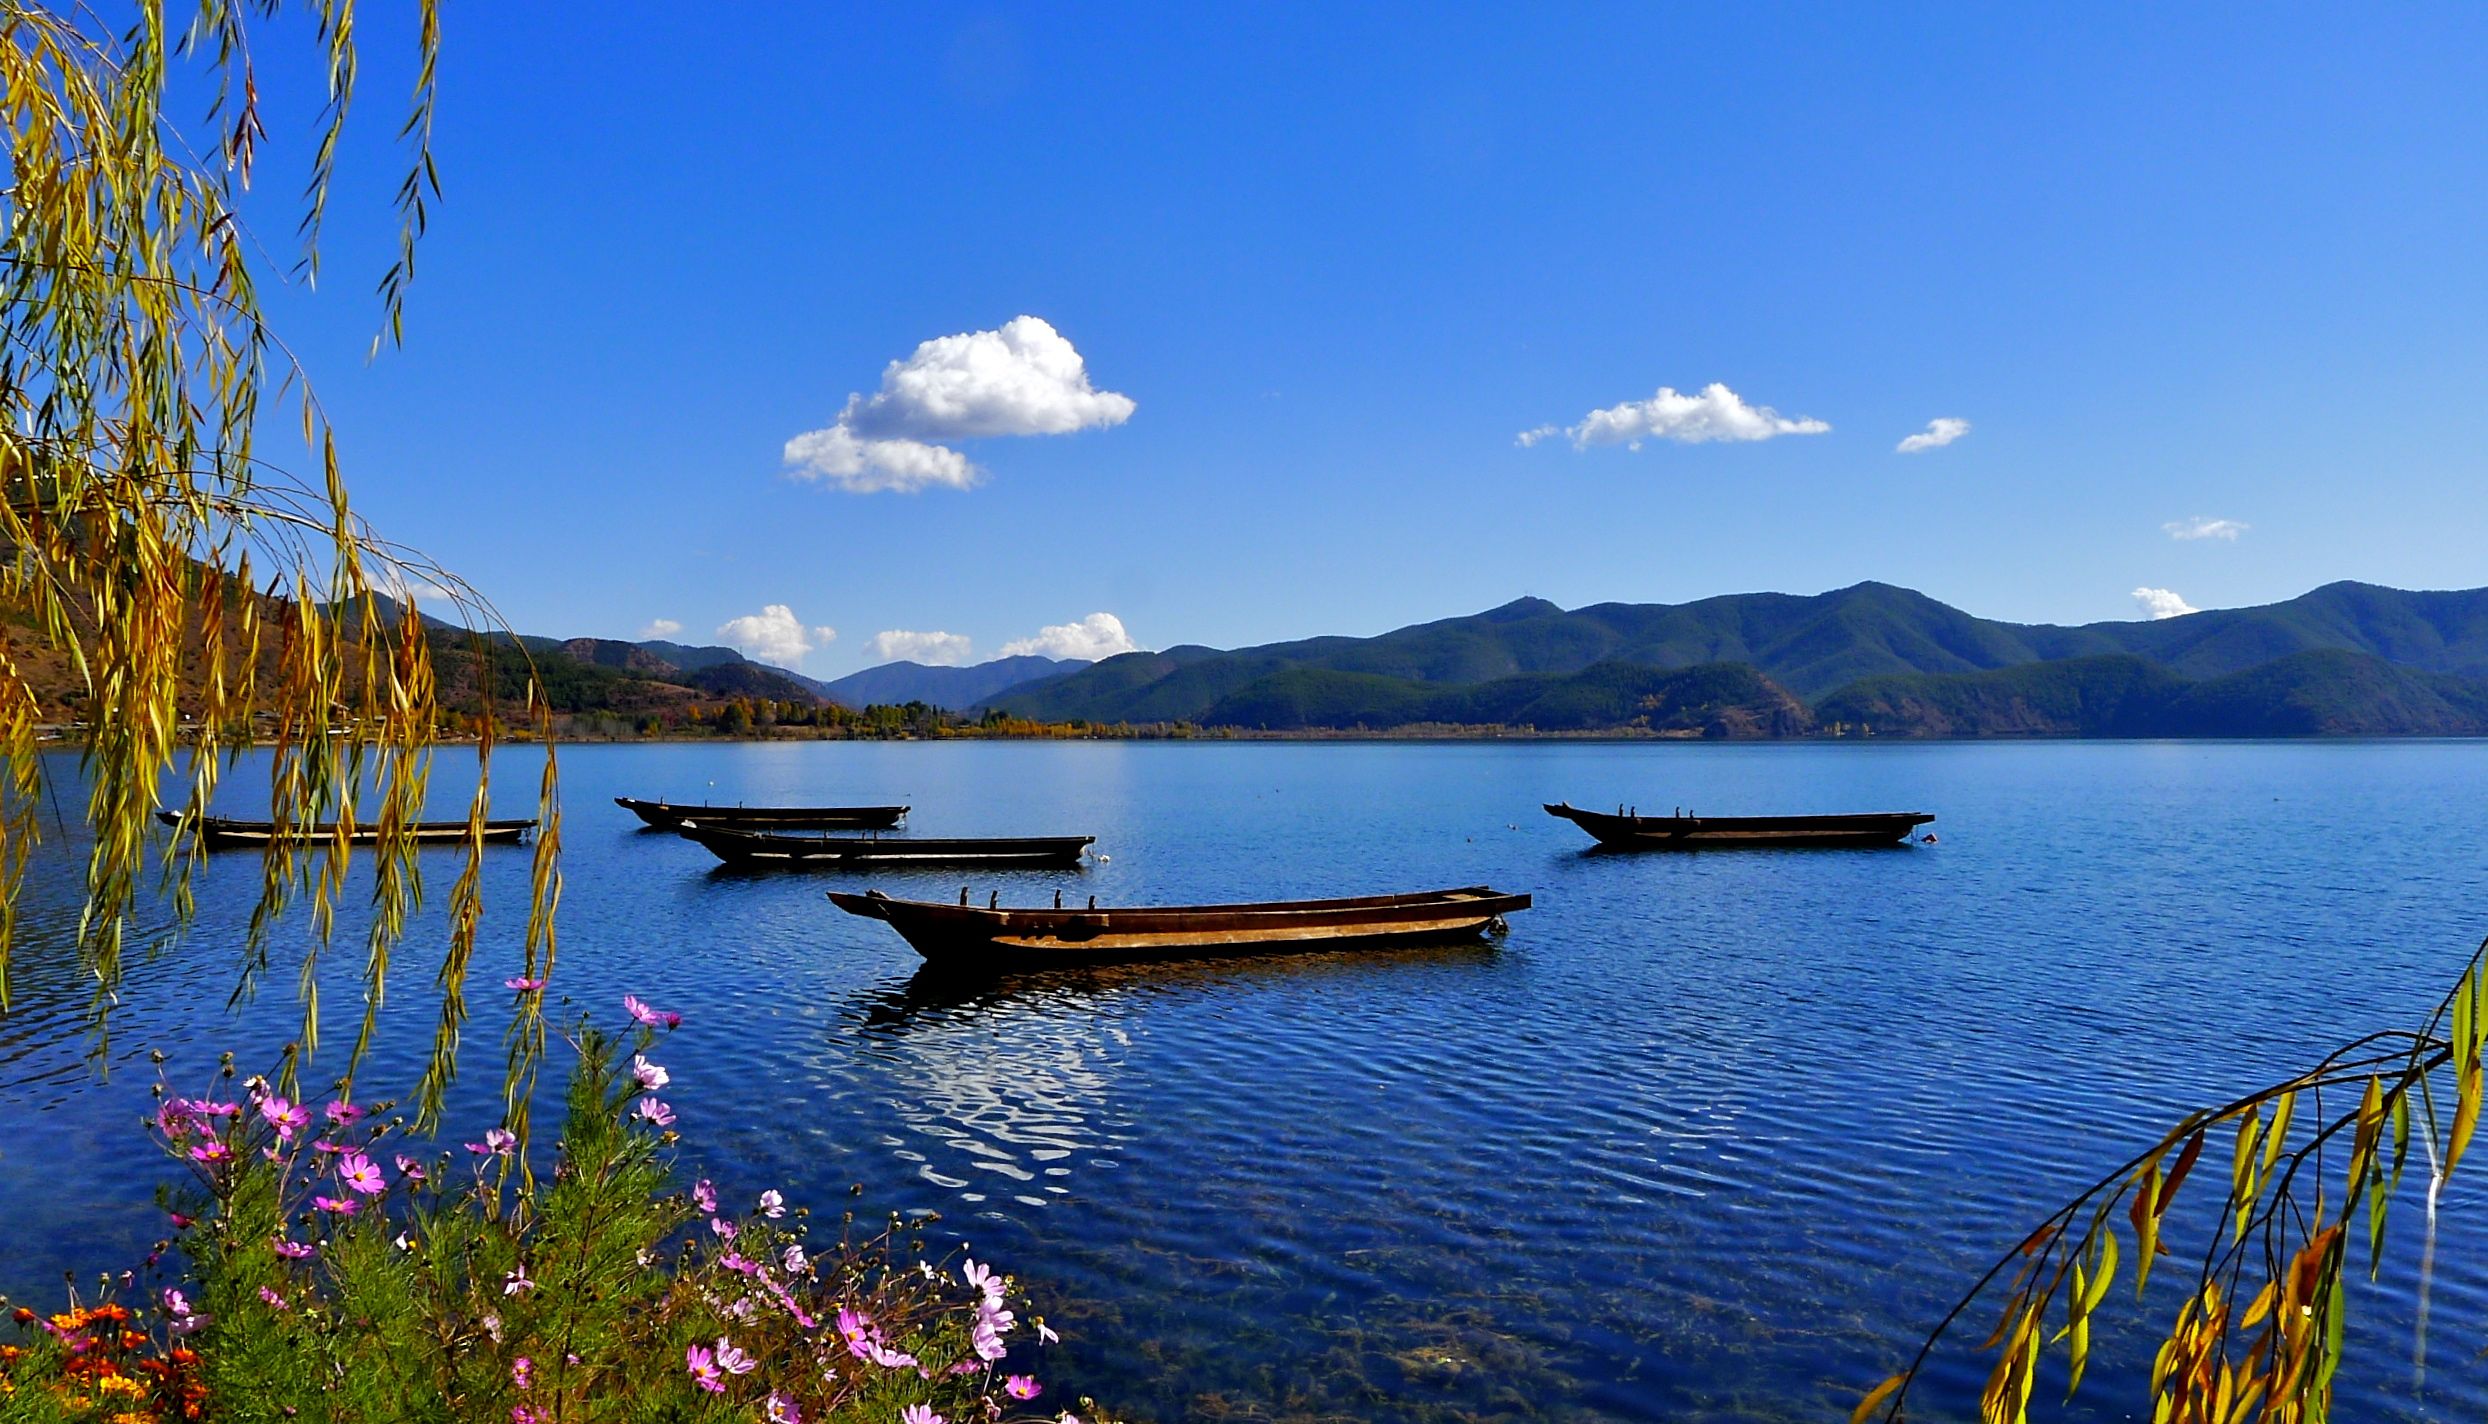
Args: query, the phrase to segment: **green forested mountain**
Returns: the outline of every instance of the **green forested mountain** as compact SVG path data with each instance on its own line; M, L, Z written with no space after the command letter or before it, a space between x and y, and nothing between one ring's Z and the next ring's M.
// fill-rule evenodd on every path
M1867 724L1879 732L1927 735L2271 735L2483 731L2480 686L2488 683L2488 591L2409 592L2353 583L2335 583L2283 603L2148 622L2032 626L1981 619L1904 588L1868 582L1816 596L1746 593L1678 605L1603 604L1567 611L1539 598L1365 638L1320 638L1223 652L1194 646L1126 655L994 695L989 705L1041 720L1170 721L1263 728L1385 726L1438 722L1576 728L1668 724L1672 705L1653 683L1641 695L1661 697L1658 722L1636 723L1637 701L1617 689L1646 674L1733 664L1766 678L1769 695L1740 699L1757 727L1791 732L1785 701L1816 723Z

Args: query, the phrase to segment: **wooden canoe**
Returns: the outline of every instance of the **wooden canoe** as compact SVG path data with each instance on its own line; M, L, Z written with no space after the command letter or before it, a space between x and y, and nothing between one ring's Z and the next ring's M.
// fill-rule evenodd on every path
M699 843L727 863L772 866L801 864L894 866L914 864L1075 865L1094 837L948 838L774 834L685 822L676 828L678 834Z
M1499 927L1503 916L1530 907L1530 896L1473 886L1445 890L1336 899L1211 905L1088 909L990 908L888 898L880 892L830 894L831 902L850 913L887 922L930 963L973 968L1020 968L1300 951L1380 948L1471 939Z
M1906 843L1914 827L1934 820L1933 814L1913 812L1780 816L1715 817L1677 814L1663 817L1593 812L1562 804L1544 805L1546 813L1574 822L1605 846L1634 849L1811 848L1895 846Z
M239 820L213 816L199 819L199 843L207 849L262 847L279 838L294 845L332 840L336 833L335 822L287 826L281 836L274 822ZM471 833L468 821L417 822L408 828L412 840L419 844L461 844ZM486 843L514 843L522 841L538 825L535 819L486 820L482 838ZM374 844L381 835L377 824L357 822L346 836L352 844ZM167 810L156 813L164 824L180 827L186 822L181 814Z
M758 831L845 829L885 829L895 825L911 808L907 806L794 807L766 807L687 805L617 796L613 800L652 827L675 829L685 821L696 821L704 825Z

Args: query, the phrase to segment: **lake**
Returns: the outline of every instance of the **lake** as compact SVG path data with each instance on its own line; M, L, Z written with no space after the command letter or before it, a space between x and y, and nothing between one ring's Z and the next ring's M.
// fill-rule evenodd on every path
M841 743L576 747L561 752L566 847L557 992L611 1024L627 991L686 1015L665 1048L686 1157L743 1199L769 1185L830 1210L939 1211L937 1233L1020 1275L1066 1340L1041 1363L1055 1400L1089 1392L1139 1418L1176 1419L1840 1419L1977 1273L2050 1207L2193 1108L2253 1087L2370 1028L2416 1027L2488 928L2488 743L1759 744L1469 743ZM262 1065L291 1030L302 923L279 934L279 969L253 1006L227 1008L256 857L220 858L200 877L197 925L132 971L102 1077L89 1062L69 936L82 845L46 846L30 876L13 1013L0 1033L0 1291L48 1299L60 1275L129 1265L159 1228L148 1194L164 1172L137 1131L158 1048L197 1083L224 1049ZM1043 904L1057 888L1107 905L1350 894L1480 882L1537 897L1503 938L1477 946L1042 977L967 990L929 978L888 927L835 913L827 888ZM2478 1166L2449 1188L2433 1242L2411 1187L2379 1285L2355 1285L2344 1419L2478 1418L2488 1407L2488 1366L2476 1353L2488 1287ZM735 873L610 804L612 794L733 802L911 803L919 834L1093 834L1105 859L1076 872ZM1590 855L1582 832L1538 810L1554 800L1716 813L1923 808L1941 843L1888 851ZM456 1127L488 1126L500 1077L500 979L515 971L527 855L496 851ZM372 1087L407 1085L426 1042L451 853L430 853L435 903L400 956ZM2126 1418L2143 1399L2139 1334L2105 1330L2077 1418ZM536 765L523 748L497 758L498 814L527 814ZM349 1005L362 955L350 920L323 975L332 1005ZM2164 1322L2178 1297L2155 1286L2140 1318L2127 1291L2114 1318ZM443 752L437 805L452 805L466 753ZM1979 1362L1962 1361L1938 1382L1973 1389Z

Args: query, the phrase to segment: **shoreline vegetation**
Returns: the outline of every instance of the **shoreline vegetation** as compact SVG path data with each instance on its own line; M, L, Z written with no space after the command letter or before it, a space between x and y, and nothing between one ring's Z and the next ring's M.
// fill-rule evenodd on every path
M649 1058L682 1017L623 996L631 1030L617 1037L581 1021L567 1037L576 1055L559 1143L547 1161L503 1125L462 1146L418 1132L391 1104L305 1098L288 1078L240 1077L229 1057L193 1098L159 1080L147 1133L182 1176L161 1194L167 1232L144 1261L50 1313L16 1305L0 1329L0 1417L29 1424L158 1424L199 1421L502 1419L514 1424L644 1419L806 1421L1102 1421L1089 1400L1063 1411L1037 1374L1041 1346L1057 1339L1012 1279L967 1255L927 1257L927 1217L862 1224L853 1211L825 1220L767 1188L742 1209L722 1204L741 1194L704 1179L681 1185L670 1070ZM507 983L522 1000L543 994L541 979Z

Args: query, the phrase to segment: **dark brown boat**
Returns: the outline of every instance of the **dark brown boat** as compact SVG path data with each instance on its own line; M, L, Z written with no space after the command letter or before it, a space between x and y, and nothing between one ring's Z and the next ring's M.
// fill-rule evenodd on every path
M206 849L258 848L280 839L292 845L330 841L336 834L336 822L286 826L280 834L275 822L238 820L213 816L199 818L199 843ZM416 822L407 829L412 840L419 844L461 844L469 838L470 826L467 821ZM539 824L533 819L486 820L481 837L486 843L518 843ZM376 823L357 822L346 835L351 844L376 844L381 833ZM181 828L187 819L175 811L158 811L159 821Z
M1504 915L1530 907L1530 896L1473 886L1445 890L1324 900L1105 909L989 908L895 899L874 891L863 894L830 893L831 902L852 914L887 921L930 963L979 968L1020 968L1301 951L1381 948L1472 939L1500 926Z
M1823 815L1724 817L1677 814L1664 817L1601 813L1574 808L1567 803L1543 806L1547 813L1576 823L1605 846L1633 849L1798 848L1878 847L1905 844L1914 828L1935 819L1932 814L1912 812Z
M1095 837L949 838L773 834L687 822L677 827L677 833L702 845L728 864L767 866L806 865L854 865L899 866L913 864L1074 865Z
M857 829L885 829L893 826L912 808L905 806L797 807L766 807L687 805L618 796L613 800L652 827L675 829L688 820L705 825L759 831Z

